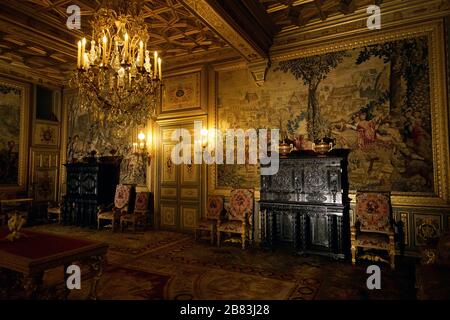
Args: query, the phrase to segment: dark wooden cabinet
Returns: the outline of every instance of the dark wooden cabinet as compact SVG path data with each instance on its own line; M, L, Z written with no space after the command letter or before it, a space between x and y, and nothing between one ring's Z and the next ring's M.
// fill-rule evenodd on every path
M110 160L106 162L74 163L65 164L67 172L67 192L63 199L63 220L64 224L83 226L97 226L96 215L98 206L113 203L116 185L119 183L120 173L120 160Z
M344 258L349 250L349 209L347 167L347 150L334 150L322 157L314 153L304 151L299 153L291 154L285 158L280 158L280 165L278 173L274 175L261 176L261 186L260 207L262 227L261 233L263 245L272 248L279 244L287 244L300 253L315 253L327 255L336 258Z

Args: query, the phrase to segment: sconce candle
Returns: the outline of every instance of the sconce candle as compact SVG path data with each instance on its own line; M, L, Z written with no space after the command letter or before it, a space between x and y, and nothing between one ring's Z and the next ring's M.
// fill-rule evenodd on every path
M206 147L208 143L208 130L204 128L201 130L202 142L201 140L202 146L202 147Z

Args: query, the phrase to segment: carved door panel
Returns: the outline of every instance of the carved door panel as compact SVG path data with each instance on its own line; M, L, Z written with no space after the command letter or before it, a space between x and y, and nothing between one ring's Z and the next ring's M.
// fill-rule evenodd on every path
M176 144L171 138L173 130L180 128L188 129L193 137L193 124L188 125L161 127L161 143L160 152L161 156L158 165L158 170L160 174L159 195L159 201L160 225L162 229L185 231L193 231L197 223L197 219L201 216L202 182L202 170L201 165L192 164L185 164L175 165L172 160L171 153ZM193 163L193 149L192 147L191 156Z
M160 223L162 228L167 229L177 229L178 221L178 209L177 202L178 196L176 167L172 161L171 156L171 152L175 145L173 142L163 142L161 149L162 157L159 166L161 179L160 188Z

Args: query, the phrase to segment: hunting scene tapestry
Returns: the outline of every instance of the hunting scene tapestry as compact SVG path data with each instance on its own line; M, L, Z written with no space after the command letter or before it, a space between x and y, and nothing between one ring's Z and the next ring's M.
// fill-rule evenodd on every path
M262 87L256 87L247 70L220 71L218 79L217 126L222 132L229 128L279 128L282 139L295 145L299 141L312 141L324 137L335 138L337 148L350 149L348 169L351 190L387 190L410 193L433 193L433 169L431 129L429 57L427 37L423 36L367 46L345 51L333 52L276 63L269 70L266 81ZM245 187L259 188L259 170L257 165L217 165L217 188ZM303 149L309 144L301 143Z

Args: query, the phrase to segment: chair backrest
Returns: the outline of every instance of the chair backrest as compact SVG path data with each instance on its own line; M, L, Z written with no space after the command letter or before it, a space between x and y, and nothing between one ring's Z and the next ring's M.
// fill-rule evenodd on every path
M148 192L137 192L136 195L134 210L135 213L143 213L148 211L149 209L149 205L150 193Z
M372 192L358 191L356 195L356 219L360 224L360 231L384 233L388 233L391 225L391 215L390 192Z
M216 220L220 218L220 214L222 213L224 205L224 201L222 196L208 196L208 199L206 217L208 219L216 219Z
M253 209L253 190L249 189L235 189L231 191L230 198L230 203L229 220L238 220L242 221L245 220L248 214L252 213Z
M115 208L120 209L122 209L126 207L129 203L131 195L132 187L129 185L117 185L115 194L114 203Z

